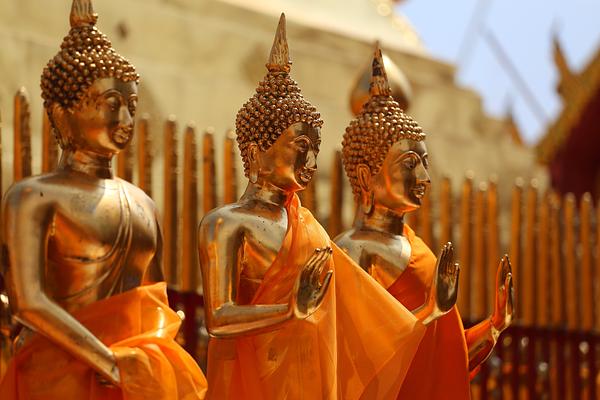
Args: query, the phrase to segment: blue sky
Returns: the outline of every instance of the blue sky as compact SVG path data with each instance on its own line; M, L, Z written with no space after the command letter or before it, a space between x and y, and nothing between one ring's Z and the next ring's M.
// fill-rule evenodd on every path
M462 85L474 88L483 97L485 110L492 115L503 116L510 106L526 141L535 144L544 133L547 125L556 118L562 107L561 101L556 92L557 72L554 65L552 51L552 33L556 32L572 69L578 71L585 66L600 44L600 0L466 0L450 1L428 0L407 0L398 6L399 11L410 20L433 55L458 65L457 79ZM503 66L486 37L489 31L507 55L532 94L535 101L528 101L512 77ZM479 25L470 23L478 8L482 16Z

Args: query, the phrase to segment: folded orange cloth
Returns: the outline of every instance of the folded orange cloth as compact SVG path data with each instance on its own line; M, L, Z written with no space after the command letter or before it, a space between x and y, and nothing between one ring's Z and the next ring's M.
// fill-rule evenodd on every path
M43 336L36 334L16 353L0 386L1 400L21 400L112 399L136 400L140 399L181 400L204 399L206 390L206 379L196 363L174 340L180 325L180 318L168 305L165 282L134 289L91 304L73 315L98 338L114 351L120 371L122 383L121 388L105 387L99 384L94 370Z
M429 325L402 386L398 399L424 400L429 399L444 399L461 400L470 398L468 354L463 325L457 308L455 306L449 313ZM411 256L406 269L388 289L391 294L409 309L415 309L423 304L432 281L436 263L436 257L427 246L414 232L409 226L404 225L404 234L411 244Z
M209 347L208 378L209 386L208 399L240 399L308 399L312 400L327 399L395 399L425 329L409 311L331 242L328 235L307 209L301 207L296 195L287 206L288 218L288 230L281 249L252 298L249 304L284 304L289 302L295 281L302 267L317 248L332 246L333 254L327 267L335 272L326 297L316 312L304 320L291 320L275 331L250 336L228 339L212 338Z

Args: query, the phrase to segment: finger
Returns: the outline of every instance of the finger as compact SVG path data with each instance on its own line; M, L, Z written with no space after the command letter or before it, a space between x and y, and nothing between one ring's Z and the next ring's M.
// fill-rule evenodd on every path
M454 263L453 270L453 275L454 279L458 281L458 279L460 272L460 267L459 263Z
M507 289L507 293L509 306L512 310L514 299L514 292L513 285L512 274L508 274L506 282L505 280L505 285Z
M448 242L447 244L448 248L448 257L452 259L454 256L454 250L452 242Z
M318 263L320 259L323 255L323 249L321 248L316 248L313 253L306 265L305 269L306 269L308 273L311 273Z
M512 273L508 273L505 278L504 282L504 286L507 288L512 286Z
M499 265L497 273L497 284L504 281L507 274L513 272L510 270L512 270L508 255L505 254L502 258Z
M459 284L460 269L460 265L457 263L455 263L455 269L454 282L455 290L458 290Z
M504 257L505 261L504 265L506 274L512 274L512 267L509 256L506 254Z
M313 277L315 272L319 267L321 263L323 258L326 257L327 252L323 251L325 249L317 249L320 251L316 252L316 250L314 256L311 260L311 264L306 267L306 273L304 279L310 282L314 282L314 278Z
M313 271L311 279L311 282L315 285L317 285L320 281L320 279L326 267L329 265L327 261L329 260L331 254L330 251L324 251L323 253L323 257L319 259L317 265Z
M322 251L322 249L318 248L317 247L311 256L307 261L304 266L301 272L300 279L300 280L304 281L309 278L312 271L316 263L316 262L320 256Z
M447 244L446 244L444 245L443 245L438 258L438 261L440 261L444 259L448 249L447 246Z
M453 247L451 242L446 243L446 250L443 261L441 274L445 277L446 277L450 276L453 272Z
M321 304L320 303L324 297L330 285L331 280L333 275L333 271L329 270L326 274L324 278L323 283L319 291L317 298L317 304Z

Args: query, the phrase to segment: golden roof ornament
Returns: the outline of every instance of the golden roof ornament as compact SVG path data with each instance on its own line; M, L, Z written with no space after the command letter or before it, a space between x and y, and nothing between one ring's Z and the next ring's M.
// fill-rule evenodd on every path
M66 109L71 109L83 98L86 91L96 80L104 78L115 78L125 82L138 81L139 77L133 65L113 49L110 40L96 28L96 23L98 16L94 12L91 0L73 0L70 17L71 29L62 42L60 51L48 63L43 72L41 82L42 95L46 109L53 104L58 104Z
M372 75L370 85L370 97L372 98L376 96L391 96L391 89L388 81L387 76L385 69L381 50L378 42L376 42L375 54L372 63Z
M357 117L351 121L345 132L342 144L343 148L342 152L344 165L352 186L354 194L358 196L360 192L356 171L356 167L361 164L368 166L372 175L377 174L390 147L399 140L406 139L417 141L425 140L425 135L421 127L411 117L404 113L397 102L393 99L384 64L381 50L378 43L376 43L372 66L372 73L370 85L370 97Z
M412 96L412 91L411 86L406 76L400 68L386 54L382 54L382 58L388 82L391 89L391 95L399 104L404 111L409 107ZM354 116L357 116L361 111L364 105L368 100L370 96L370 85L372 74L372 62L365 63L365 67L357 77L354 85L350 94L350 108Z
M236 131L237 139L244 165L246 177L248 173L248 146L252 143L257 143L261 151L267 151L285 129L296 123L303 122L313 127L321 127L323 122L317 109L304 98L298 85L290 76L291 64L286 34L286 23L285 16L282 12L267 65L268 73L258 85L256 92L243 106L238 112L236 119Z

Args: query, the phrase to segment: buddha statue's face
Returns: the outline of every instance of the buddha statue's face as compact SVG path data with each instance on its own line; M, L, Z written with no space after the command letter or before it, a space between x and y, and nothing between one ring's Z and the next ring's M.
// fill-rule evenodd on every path
M378 173L371 178L371 189L373 193L373 201L375 205L382 206L402 214L419 208L426 191L430 183L430 178L428 172L428 157L426 147L423 141L418 141L403 139L394 144L389 150Z
M320 128L313 127L306 123L300 122L292 125L284 131L267 151L258 151L257 146L250 153L250 169L258 168L258 179L264 183L272 185L285 191L298 191L304 189L312 179L317 167L316 159L319 151L321 141L320 136Z
M59 105L54 105L51 111L53 121L63 137L68 136L73 148L94 153L103 156L110 157L124 149L131 140L133 135L134 117L137 105L137 82L125 82L112 78L104 78L96 81L92 86L88 88L83 99L71 111L65 111Z

